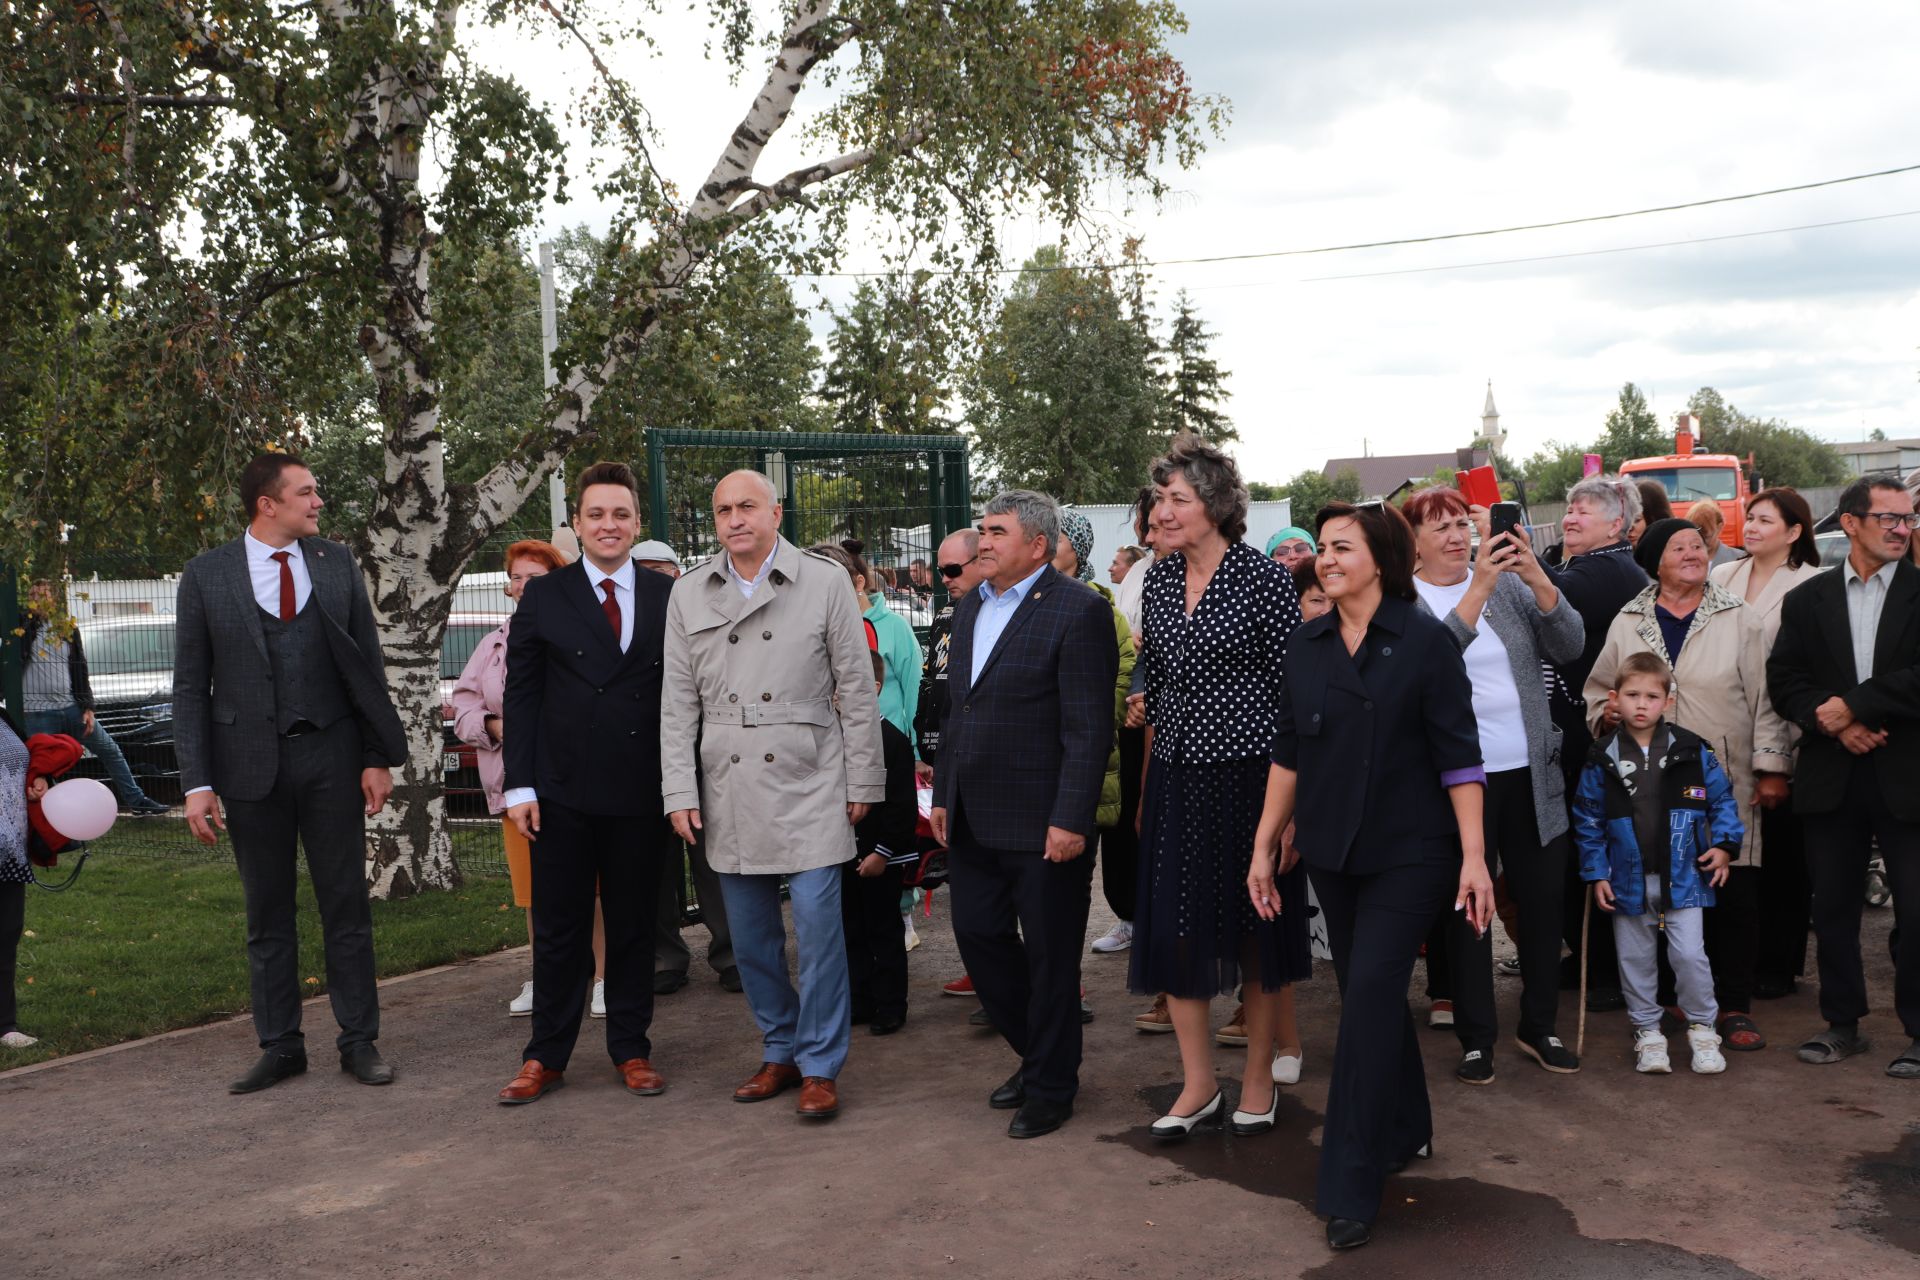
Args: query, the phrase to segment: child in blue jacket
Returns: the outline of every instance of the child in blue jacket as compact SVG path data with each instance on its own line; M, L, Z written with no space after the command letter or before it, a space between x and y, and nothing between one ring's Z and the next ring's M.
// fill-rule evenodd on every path
M1695 735L1662 719L1672 704L1670 671L1657 655L1640 651L1624 659L1608 702L1620 713L1620 727L1593 743L1574 802L1574 829L1583 879L1594 884L1595 904L1612 915L1621 979L1635 1033L1636 1070L1647 1074L1671 1072L1657 995L1657 938L1665 933L1696 1074L1724 1072L1712 975L1703 940L1703 910L1714 905L1713 889L1724 884L1745 835L1727 776L1710 749Z

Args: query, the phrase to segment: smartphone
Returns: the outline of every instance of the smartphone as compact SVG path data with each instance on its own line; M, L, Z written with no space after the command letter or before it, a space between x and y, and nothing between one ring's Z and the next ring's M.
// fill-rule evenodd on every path
M1488 465L1462 470L1456 477L1456 487L1470 504L1491 508L1500 501L1498 483L1493 466Z
M1490 527L1489 540L1497 539L1504 533L1514 533L1521 537L1525 536L1522 523L1522 511L1519 503L1502 501L1493 503L1490 508Z

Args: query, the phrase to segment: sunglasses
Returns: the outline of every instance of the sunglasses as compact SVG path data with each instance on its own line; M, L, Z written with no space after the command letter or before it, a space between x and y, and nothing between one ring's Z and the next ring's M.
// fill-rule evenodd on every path
M967 565L974 563L977 559L977 555L963 562L952 564L943 564L938 567L942 576L950 580L958 577L963 573Z

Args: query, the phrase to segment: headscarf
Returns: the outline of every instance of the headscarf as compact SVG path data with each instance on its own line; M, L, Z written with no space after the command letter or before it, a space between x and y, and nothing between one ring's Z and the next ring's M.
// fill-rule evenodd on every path
M1667 544L1675 535L1684 531L1699 532L1698 528L1688 520L1676 517L1669 517L1655 521L1646 528L1634 550L1635 560L1651 579L1658 580L1658 569Z
M1092 582L1094 577L1093 567L1090 563L1094 548L1095 536L1090 520L1083 514L1070 510L1062 510L1060 514L1061 533L1073 547L1077 561L1077 578L1082 581Z
M1315 538L1305 530L1296 526L1289 526L1273 534L1266 543L1265 553L1269 559L1281 544L1296 539L1304 541L1311 547L1315 545Z

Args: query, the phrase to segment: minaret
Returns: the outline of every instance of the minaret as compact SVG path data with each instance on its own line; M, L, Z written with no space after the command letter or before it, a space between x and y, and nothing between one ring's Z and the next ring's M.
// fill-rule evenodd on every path
M1499 455L1506 435L1499 425L1499 414L1496 407L1489 378L1482 416L1482 428L1480 435L1486 442L1490 453Z

